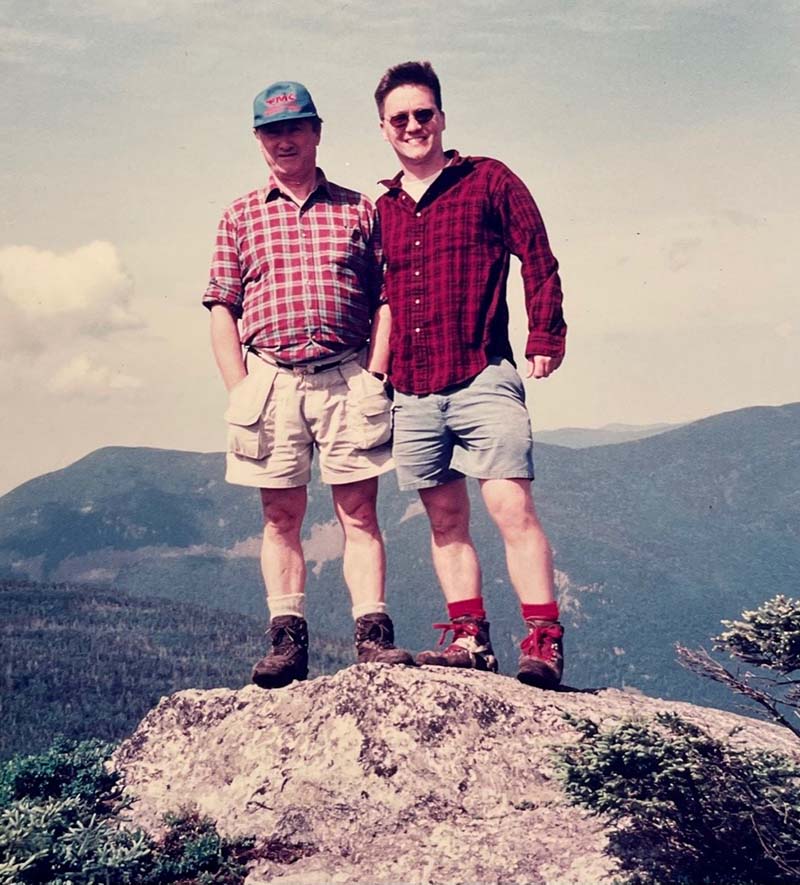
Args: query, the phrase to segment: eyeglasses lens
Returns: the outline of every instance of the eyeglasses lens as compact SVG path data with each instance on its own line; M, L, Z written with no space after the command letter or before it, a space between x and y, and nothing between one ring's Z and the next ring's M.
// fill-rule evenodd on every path
M430 122L434 116L435 110L428 108L414 110L411 113L418 124L424 125ZM403 112L390 117L389 121L392 126L397 129L403 129L408 125L409 119L409 113Z

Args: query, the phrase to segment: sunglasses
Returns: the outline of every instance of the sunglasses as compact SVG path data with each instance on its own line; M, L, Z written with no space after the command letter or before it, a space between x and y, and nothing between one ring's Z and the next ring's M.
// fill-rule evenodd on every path
M429 123L433 118L435 114L435 110L430 108L415 109L411 113L418 124L423 125ZM399 130L406 128L409 122L410 116L408 112L402 112L391 116L388 120L392 127Z

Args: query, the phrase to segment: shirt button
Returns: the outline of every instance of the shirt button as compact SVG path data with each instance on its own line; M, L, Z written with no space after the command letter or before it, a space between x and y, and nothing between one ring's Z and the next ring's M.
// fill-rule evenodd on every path
M416 332L414 333L418 333L420 332L420 328L418 327L416 327L414 331Z
M419 304L421 299L417 298L414 303L417 304Z
M420 271L418 270L417 269L414 273L414 275L418 277L420 275Z
M416 246L420 246L420 241L418 240L413 244Z
M422 213L418 211L417 213L416 211L416 217L421 217L421 215Z

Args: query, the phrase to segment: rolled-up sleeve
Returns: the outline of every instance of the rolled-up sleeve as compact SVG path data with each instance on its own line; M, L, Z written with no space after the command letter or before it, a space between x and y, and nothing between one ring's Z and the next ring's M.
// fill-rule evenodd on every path
M229 210L222 217L218 226L209 277L209 282L202 300L203 305L208 308L220 303L226 305L237 319L242 316L243 286L238 239L238 225Z

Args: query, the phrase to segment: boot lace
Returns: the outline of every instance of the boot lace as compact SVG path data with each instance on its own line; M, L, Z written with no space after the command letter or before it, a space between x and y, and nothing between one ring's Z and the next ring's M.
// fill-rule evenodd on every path
M479 626L475 621L454 622L444 623L436 623L432 625L434 629L442 630L438 645L442 647L449 632L453 631L453 638L450 647L455 644L457 640L465 636L477 636L480 630Z
M555 657L554 644L561 639L562 633L561 627L556 624L544 624L542 625L533 625L528 636L522 641L520 646L523 653L538 660L550 661Z
M371 623L366 634L358 638L357 643L360 645L367 645L383 649L388 648L393 648L394 646L392 633L387 624L381 621L376 621Z
M283 649L289 647L298 647L304 645L304 639L302 627L283 624L284 625L271 625L270 630L270 638L274 649Z

